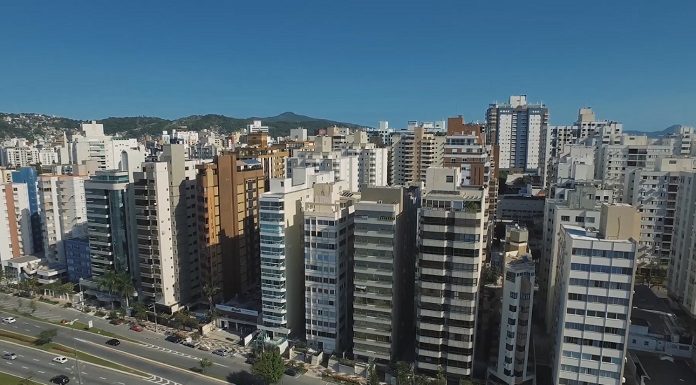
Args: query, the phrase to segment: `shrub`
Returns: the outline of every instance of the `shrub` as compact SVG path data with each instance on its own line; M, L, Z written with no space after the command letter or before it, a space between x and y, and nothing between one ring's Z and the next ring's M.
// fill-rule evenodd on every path
M71 308L72 307L72 303L70 302L68 302L64 304L63 307L67 308Z
M94 315L98 317L103 317L107 314L103 311L101 310L97 310L99 311L96 311Z

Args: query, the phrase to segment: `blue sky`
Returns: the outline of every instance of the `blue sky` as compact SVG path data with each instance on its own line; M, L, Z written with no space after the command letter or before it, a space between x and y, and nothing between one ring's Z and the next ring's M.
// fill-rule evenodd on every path
M552 124L572 123L580 106L593 106L599 118L621 120L627 129L656 130L677 123L696 125L696 1L674 1L667 6L653 1L374 1L47 1L3 0L0 5L0 112L39 112L86 119L120 116L147 115L171 118L194 114L217 113L235 116L270 116L286 111L370 125L388 119L392 126L403 127L408 119L433 120L462 113L467 121L483 120L487 104L521 93L550 106Z

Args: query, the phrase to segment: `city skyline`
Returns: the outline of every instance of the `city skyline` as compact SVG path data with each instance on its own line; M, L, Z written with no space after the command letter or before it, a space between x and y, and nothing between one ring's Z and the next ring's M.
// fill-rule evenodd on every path
M687 48L695 35L687 20L694 4L666 9L652 4L586 4L576 7L540 2L522 7L506 2L493 5L465 5L447 1L436 4L401 3L298 4L191 6L180 3L124 5L96 8L85 3L57 4L30 11L24 3L3 3L2 13L14 15L0 26L0 43L8 60L0 63L5 78L0 109L9 112L35 112L88 120L116 116L157 116L170 119L188 115L214 113L238 117L275 115L283 110L370 126L387 119L398 126L411 119L437 120L461 113L467 121L484 121L486 105L517 94L527 94L531 102L543 101L550 109L550 124L568 124L574 121L578 107L593 106L599 118L624 122L626 130L657 131L674 124L696 125L696 119L689 109L696 99L696 89L689 65L696 54ZM644 25L660 25L659 31L644 29Z

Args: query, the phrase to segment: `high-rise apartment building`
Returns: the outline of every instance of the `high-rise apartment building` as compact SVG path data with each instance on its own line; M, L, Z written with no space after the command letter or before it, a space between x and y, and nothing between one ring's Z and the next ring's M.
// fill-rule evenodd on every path
M65 175L43 174L39 176L38 185L43 242L44 255L49 265L65 266L66 262L62 243L62 239L83 237L87 236L87 214L84 183L85 177L77 175Z
M674 203L678 209L674 218L670 252L669 271L667 286L670 296L686 310L692 317L696 317L696 273L693 268L696 263L696 172L681 172L678 176L679 186L676 199Z
M109 271L121 273L127 273L135 279L138 268L138 262L134 256L134 245L137 234L136 229L137 224L130 210L132 202L129 197L129 175L127 171L106 170L108 171L97 171L96 175L84 182L87 212L87 229L89 240L89 247L91 258L91 273L96 279Z
M535 265L529 255L523 254L505 263L503 274L504 280L503 289L498 354L495 368L489 368L489 383L503 385L532 385L534 381L534 365L530 360L531 330L532 325L531 318L534 297L535 275Z
M261 323L258 327L265 333L267 339L271 339L276 343L281 343L291 335L299 337L305 337L305 265L304 261L305 245L303 208L306 202L313 202L314 190L312 186L316 183L334 183L333 172L315 174L314 168L299 168L292 171L292 178L272 179L269 191L261 195L259 203L261 262L261 298L262 302Z
M632 205L637 208L641 217L641 228L639 258L640 262L654 262L667 269L671 258L670 253L674 240L673 236L675 219L678 209L685 206L677 206L677 197L680 188L684 187L680 181L680 175L685 172L696 172L696 158L683 158L665 157L657 161L654 168L633 168L626 171L626 179L623 188L624 202Z
M378 147L373 143L368 142L367 133L357 130L354 134L354 140L343 153L350 156L357 156L358 160L358 188L361 189L371 186L387 186L389 179L389 149L385 147Z
M266 181L262 165L256 160L250 159L240 160L233 154L225 154L217 157L220 201L220 223L222 254L222 265L225 279L222 286L225 299L240 295L253 296L258 300L259 288L261 272L260 268L259 229L259 198L266 190Z
M530 171L536 171L540 168L544 158L542 151L542 134L547 130L549 115L548 108L542 104L528 104L526 95L510 96L509 103L501 104L490 104L486 114L487 120L487 143L499 145L498 168L503 169L518 169Z
M43 250L43 242L41 222L38 189L38 175L37 170L33 167L22 167L11 172L12 183L26 184L29 203L33 251L38 252Z
M34 252L31 213L27 184L21 183L7 183L2 185L3 200L3 204L7 213L9 230L8 234L12 243L13 256L19 256L32 255Z
M410 183L416 183L425 181L426 174L426 170L431 167L441 167L443 163L444 146L446 138L443 132L433 131L435 129L422 124L420 125L411 125L412 130L395 137L392 146L392 185L406 185Z
M419 192L418 188L390 187L374 187L364 189L361 194L361 200L355 204L354 279L353 320L353 352L356 359L365 362L373 361L376 365L385 367L391 362L409 358L413 349L413 338L402 338L406 336L413 336L415 325L413 317L414 311L414 274L416 248L417 208L419 201Z
M449 379L458 379L472 374L480 273L484 257L485 204L488 193L486 187L460 185L460 169L430 168L427 173L425 189L419 214L418 240L419 245L416 304L417 308L416 351L416 367L419 371L433 375L441 368Z
M552 331L556 304L555 299L557 266L559 261L559 239L562 225L573 225L588 228L595 228L599 226L601 215L601 204L606 203L614 203L613 192L591 184L578 184L570 188L556 188L554 197L546 198L543 227L543 246L537 273L538 281L540 302L538 308L543 314L547 331Z
M164 145L161 162L143 162L142 171L135 173L133 186L134 196L134 212L137 225L137 252L139 267L139 284L144 301L158 304L164 311L173 312L197 298L200 294L196 217L196 202L195 163L185 160L183 144Z
M575 384L622 384L627 349L636 265L637 238L639 234L639 217L635 208L627 205L603 205L599 231L571 225L563 225L560 232L556 301L558 310L555 314L555 340L552 372L554 384L566 385Z
M352 194L345 190L347 183L343 182L314 184L314 201L304 203L305 324L307 344L312 348L329 353L341 353L349 350L352 337L353 259L353 216L354 210Z

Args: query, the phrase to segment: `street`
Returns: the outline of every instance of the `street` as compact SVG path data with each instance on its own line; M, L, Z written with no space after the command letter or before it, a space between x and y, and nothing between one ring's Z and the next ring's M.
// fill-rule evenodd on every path
M48 384L50 379L56 375L63 374L69 377L71 384L120 385L152 385L153 383L166 384L167 382L151 377L147 379L104 368L80 361L78 365L81 379L78 379L75 360L69 357L69 361L64 364L52 362L52 359L57 355L18 345L2 342L2 353L12 352L18 355L17 360L9 360L3 359L0 363L0 370L21 378L31 379L36 382Z
M114 347L104 344L109 338L85 331L70 329L53 325L30 318L13 315L18 321L12 324L0 323L0 328L17 333L35 336L42 330L53 328L58 329L58 335L53 339L56 342L113 362L183 385L206 385L232 383L241 385L253 384L255 380L251 374L251 368L242 357L222 357L203 351L166 341L163 335L147 331L139 332L130 331L127 325L111 325L105 320L85 314L75 310L62 308L39 302L34 316L55 321L63 319L76 320L86 323L93 320L94 327L142 342L137 343L121 340L121 345ZM298 377L283 376L283 384L292 385L322 385L326 382L311 376L303 375ZM200 360L205 357L212 361L213 365L206 369L206 373L225 380L218 380L192 372L189 368L198 367ZM0 294L0 304L10 308L17 301L16 297ZM3 316L12 314L0 311Z

